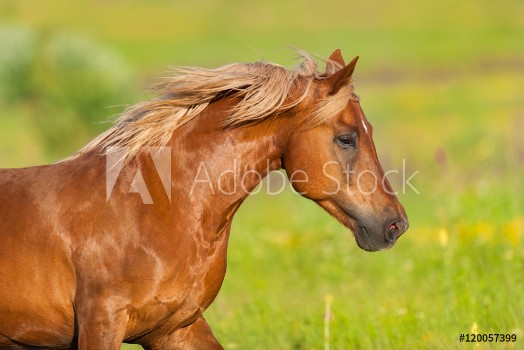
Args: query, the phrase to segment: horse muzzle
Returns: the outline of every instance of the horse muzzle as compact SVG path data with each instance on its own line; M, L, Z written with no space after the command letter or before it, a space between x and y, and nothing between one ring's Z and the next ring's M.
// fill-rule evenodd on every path
M381 224L377 225L376 221L366 221L368 222L360 221L358 222L355 228L355 239L358 246L362 249L368 251L377 251L391 248L402 234L406 232L409 226L407 218L399 218L401 217L390 220L385 220L386 224Z

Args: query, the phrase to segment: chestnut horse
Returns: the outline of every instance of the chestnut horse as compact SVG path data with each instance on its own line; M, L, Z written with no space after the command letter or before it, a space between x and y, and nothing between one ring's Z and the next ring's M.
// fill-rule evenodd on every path
M354 233L357 244L365 250L374 251L391 247L408 226L405 212L384 176L372 139L372 127L365 117L351 82L357 58L346 65L337 49L327 61L326 72L318 72L315 59L302 52L302 63L293 70L269 63L233 64L214 69L182 68L158 85L159 97L136 105L125 111L112 127L72 157L51 165L0 170L0 349L49 349L116 350L124 342L141 344L145 349L222 349L202 315L218 294L226 271L226 251L233 216L243 201L269 171L284 169L295 190L308 199L313 200Z

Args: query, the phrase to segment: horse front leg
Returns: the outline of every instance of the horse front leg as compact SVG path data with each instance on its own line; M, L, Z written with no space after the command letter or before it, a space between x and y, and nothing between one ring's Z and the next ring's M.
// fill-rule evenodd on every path
M119 350L123 342L129 317L126 308L119 307L109 300L85 300L75 306L78 329L78 350Z
M176 329L166 334L156 334L145 344L140 344L147 350L223 350L223 348L215 337L210 327L203 317L202 315L193 323L183 328Z

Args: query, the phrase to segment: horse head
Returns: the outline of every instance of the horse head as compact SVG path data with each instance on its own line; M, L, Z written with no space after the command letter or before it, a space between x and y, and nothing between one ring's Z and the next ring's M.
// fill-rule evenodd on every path
M282 161L294 189L305 197L313 200L344 225L353 231L357 244L364 250L375 251L391 247L408 228L408 220L404 209L397 198L388 181L380 164L372 137L373 129L363 112L358 98L353 91L352 78L358 56L346 66L338 49L331 55L325 75L315 79L309 93L298 110L305 122L289 136ZM304 176L296 176L299 172Z

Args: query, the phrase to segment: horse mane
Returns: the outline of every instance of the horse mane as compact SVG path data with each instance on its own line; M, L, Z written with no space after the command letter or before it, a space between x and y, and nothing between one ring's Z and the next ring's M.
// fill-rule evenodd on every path
M150 146L162 146L167 144L173 132L197 116L213 101L226 95L240 98L226 119L224 127L229 128L261 121L271 116L288 110L299 104L306 96L314 80L326 79L343 67L336 62L327 59L327 72L318 72L317 62L312 56L302 51L298 51L302 63L291 70L277 64L264 62L231 64L212 69L193 67L175 67L173 76L165 78L153 87L158 97L129 107L116 119L111 128L98 136L68 160L93 150L101 148L107 153L116 150L125 150L125 159L128 160ZM349 99L358 100L352 85L348 85L335 95L320 100L307 120L312 124L319 124L339 113L344 109ZM288 96L293 88L305 86L297 96Z

